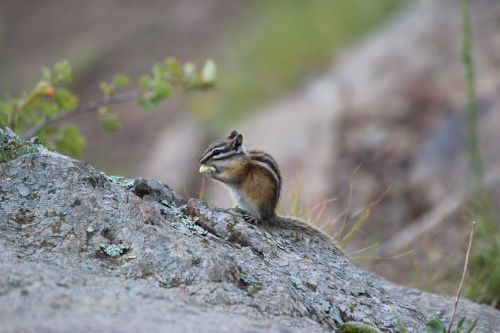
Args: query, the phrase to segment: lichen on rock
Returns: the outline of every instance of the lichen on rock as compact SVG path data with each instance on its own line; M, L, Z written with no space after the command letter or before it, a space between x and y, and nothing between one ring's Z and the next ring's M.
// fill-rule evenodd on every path
M107 256L115 258L123 254L131 248L128 245L124 244L101 244L101 249Z

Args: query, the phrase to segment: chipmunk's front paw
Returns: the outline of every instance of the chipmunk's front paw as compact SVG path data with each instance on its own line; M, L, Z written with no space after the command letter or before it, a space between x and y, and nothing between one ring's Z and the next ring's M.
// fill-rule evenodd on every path
M259 219L255 217L248 214L243 214L242 216L245 221L245 222L249 223L253 225L258 225L260 221Z
M256 217L251 215L247 212L239 207L235 207L230 209L233 213L238 215L242 217L243 218L245 222L255 225L259 224L260 220Z

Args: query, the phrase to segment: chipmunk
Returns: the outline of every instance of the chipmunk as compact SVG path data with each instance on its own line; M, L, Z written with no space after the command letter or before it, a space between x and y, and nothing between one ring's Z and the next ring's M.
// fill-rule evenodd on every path
M306 223L292 218L279 217L274 213L280 196L282 180L278 164L268 153L254 150L248 152L243 145L243 136L236 131L232 131L226 139L216 141L210 144L199 160L200 167L199 172L204 173L209 177L226 185L236 205L235 210L248 222L253 224L264 223L273 224L285 228L299 231L306 235L325 240L332 241L329 237L321 231Z

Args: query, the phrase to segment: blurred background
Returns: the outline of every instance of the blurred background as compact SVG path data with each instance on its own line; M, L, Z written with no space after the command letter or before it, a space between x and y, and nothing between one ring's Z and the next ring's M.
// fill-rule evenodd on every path
M14 1L0 0L0 96L17 95L33 86L40 77L40 68L68 58L74 69L72 88L84 103L100 96L99 83L120 72L137 80L155 62L169 56L200 63L211 57L218 66L217 89L174 97L152 112L142 112L134 101L117 107L124 129L112 134L103 130L96 115L89 114L70 120L80 127L88 142L82 158L106 173L130 177L152 177L163 181L187 198L202 196L215 206L230 206L227 194L216 184L205 182L198 173L197 159L209 141L226 136L234 128L243 134L247 148L265 150L275 157L282 169L284 184L281 213L299 215L333 235L345 221L350 226L365 213L369 216L346 250L357 263L395 282L452 295L460 278L470 222L479 218L472 206L469 191L473 178L467 155L467 99L461 55L462 31L458 1L342 0L295 1L187 0L179 1L77 0ZM479 111L479 134L484 163L485 183L495 208L500 196L500 93L500 2L493 0L472 1L473 39ZM472 264L467 293L469 297L497 306L500 295L500 238L497 219L492 218L488 227L478 230L473 249L477 257Z

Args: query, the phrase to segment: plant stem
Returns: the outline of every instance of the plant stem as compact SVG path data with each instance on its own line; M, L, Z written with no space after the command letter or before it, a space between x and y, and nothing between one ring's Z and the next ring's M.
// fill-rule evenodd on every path
M97 111L100 107L108 105L117 104L136 99L142 96L143 92L137 89L132 89L134 90L125 91L112 96L107 96L101 99L94 101L82 106L80 106L74 110L61 112L53 116L48 118L25 131L25 133L21 136L21 140L27 140L34 136L39 132L45 127L56 122L76 116L89 112Z
M460 297L461 291L466 274L467 270L470 253L473 237L475 227L477 223L476 221L473 221L467 248L465 260L463 271L461 279L455 300L452 314L451 318L447 332L450 333L456 313L457 308Z
M40 93L39 92L31 94L28 98L25 98L19 105L14 108L10 115L10 117L8 125L11 129L11 130L15 131L16 125L16 120L18 113L22 112L25 108L31 104L34 100L40 97Z
M470 17L469 0L461 0L461 8L463 29L462 60L464 65L465 71L466 86L468 103L467 107L468 121L468 141L470 162L476 179L476 190L481 192L483 185L483 166L482 162L478 136L477 104L475 86L475 73L473 64L472 49L471 22Z

